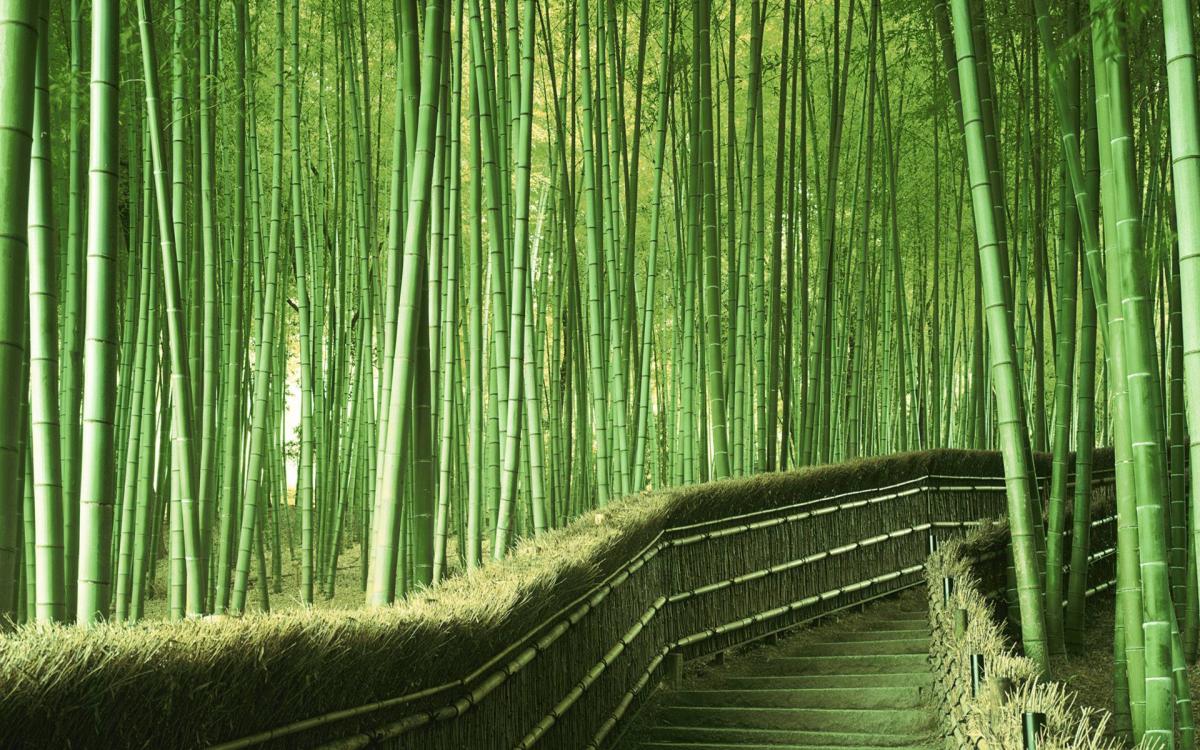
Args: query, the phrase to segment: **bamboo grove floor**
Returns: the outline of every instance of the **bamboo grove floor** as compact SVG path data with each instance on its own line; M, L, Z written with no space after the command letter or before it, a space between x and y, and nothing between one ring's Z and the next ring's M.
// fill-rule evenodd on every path
M1054 676L1077 693L1077 700L1081 705L1112 712L1114 708L1113 701L1113 644L1115 604L1113 596L1109 594L1088 600L1085 620L1084 653L1077 656L1055 659L1052 665ZM1200 663L1190 666L1189 675L1193 707L1200 693ZM1114 726L1110 721L1108 728L1111 735Z

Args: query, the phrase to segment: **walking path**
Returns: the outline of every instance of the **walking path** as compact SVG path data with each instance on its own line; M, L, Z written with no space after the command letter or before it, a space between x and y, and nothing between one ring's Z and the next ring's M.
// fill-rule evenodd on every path
M767 646L685 678L681 689L662 693L624 737L626 750L665 750L687 748L698 750L870 750L879 749L932 750L942 745L937 735L937 719L928 701L932 680L927 657L930 634L922 589L872 607L866 612L799 633L772 646Z

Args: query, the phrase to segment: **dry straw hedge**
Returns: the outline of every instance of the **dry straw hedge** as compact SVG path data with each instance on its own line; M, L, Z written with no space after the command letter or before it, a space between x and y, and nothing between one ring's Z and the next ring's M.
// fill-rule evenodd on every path
M980 579L1004 581L1004 549L1007 543L1007 527L1001 521L982 526L967 537L949 541L931 556L926 568L932 632L930 654L937 682L935 689L941 704L944 732L955 746L973 750L993 750L1022 747L1022 713L1030 711L1046 714L1044 734L1037 745L1040 750L1117 750L1125 746L1104 736L1110 718L1108 713L1077 705L1073 693L1057 682L1042 680L1034 663L1018 654L1003 632L992 603L982 592L989 586ZM985 680L978 695L971 696L970 655L983 654L985 666ZM954 618L957 609L967 610L966 632L956 633ZM954 585L950 600L944 600L942 578L953 577ZM1001 686L1007 680L1009 688L1006 692Z
M88 630L65 626L25 626L0 637L0 745L7 747L198 747L242 737L318 715L418 691L463 677L534 629L625 564L667 528L714 520L855 490L887 486L928 475L996 477L1003 473L999 453L941 450L854 461L836 465L639 494L621 500L562 529L522 542L508 560L462 575L389 608L306 611L173 623L147 623L135 626L104 625ZM1049 471L1049 456L1038 456L1039 473Z

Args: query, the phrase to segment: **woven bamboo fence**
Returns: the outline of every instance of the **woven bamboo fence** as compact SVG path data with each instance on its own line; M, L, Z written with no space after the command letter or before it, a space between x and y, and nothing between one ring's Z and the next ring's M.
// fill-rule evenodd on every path
M226 748L266 745L342 748L602 748L613 741L623 724L663 680L670 658L698 659L925 582L925 560L933 546L1005 511L1004 483L1000 476L967 477L926 474L904 481L695 522L678 522L679 512L645 546L583 594L465 676L415 692L289 724L220 746ZM1006 586L1002 554L980 568L985 584L1001 594ZM1108 520L1099 520L1094 538L1102 552L1094 556L1097 580L1111 574L1111 560L1103 552ZM1111 492L1111 480L1098 473L1096 493Z
M931 614L930 662L935 676L934 694L938 704L943 733L949 745L967 750L1021 746L1019 723L1024 710L1053 715L1058 725L1047 728L1061 747L1074 747L1080 739L1102 747L1102 727L1068 700L1067 692L1056 683L1041 681L1033 664L1017 656L1013 644L1019 640L1019 624L1012 585L1013 575L1006 525L1001 521L953 541L930 557L925 574ZM1110 470L1094 477L1086 597L1091 597L1115 585L1116 532L1115 487ZM1071 535L1068 526L1064 549L1070 549Z
M645 493L619 501L562 529L522 542L509 558L414 595L392 608L296 611L249 617L80 629L66 626L24 627L0 637L0 747L388 747L489 749L533 746L569 749L606 746L679 660L700 658L921 583L931 541L943 541L1002 513L1005 502L999 453L940 450L853 461L836 465ZM1101 529L1095 537L1095 588L1112 570ZM980 569L1002 602L1006 576L1002 564ZM1049 456L1038 456L1038 474L1049 473Z

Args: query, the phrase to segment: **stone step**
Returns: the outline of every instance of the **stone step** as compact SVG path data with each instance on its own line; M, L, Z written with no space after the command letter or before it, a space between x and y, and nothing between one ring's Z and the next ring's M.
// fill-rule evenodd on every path
M724 689L683 690L664 696L664 705L684 707L805 708L846 709L900 709L917 708L922 705L921 689L915 686L895 687L830 687L826 685L806 688Z
M905 639L888 639L818 643L811 650L829 656L844 655L896 655L929 654L929 638L909 638Z
M720 729L754 729L820 732L852 732L868 734L919 734L933 729L932 716L926 711L909 708L899 709L809 708L765 708L694 706L664 706L659 713L660 724L675 727L700 727Z
M808 674L831 674L842 675L865 674L889 674L928 671L928 656L924 652L915 654L885 655L796 656L783 656L771 661L778 663L776 674L785 675Z
M809 750L816 748L885 748L889 749L922 747L933 743L928 732L905 734L898 732L875 734L856 732L779 730L775 729L690 727L655 727L642 739L643 747L648 743L679 747L698 748L713 745L720 747L759 748L805 748Z
M839 623L831 623L816 630L813 638L799 638L763 653L766 658L735 676L718 667L680 691L664 693L656 705L653 724L628 738L627 747L642 750L930 750L940 746L935 715L928 705L935 682L927 661L931 632L923 601L883 602L862 618L847 624L848 632L839 632Z
M929 625L927 616L906 616L904 617L882 618L872 622L872 630L889 630L922 629L928 630Z
M797 689L820 688L824 689L882 687L903 687L907 686L926 687L932 686L932 675L925 669L918 671L883 674L838 674L794 675L764 674L752 676L711 677L705 680L706 687L717 689Z
M895 639L901 640L906 639L929 638L930 630L927 625L922 627L909 629L898 629L878 630L874 629L840 633L836 635L837 642L865 641L877 641Z

